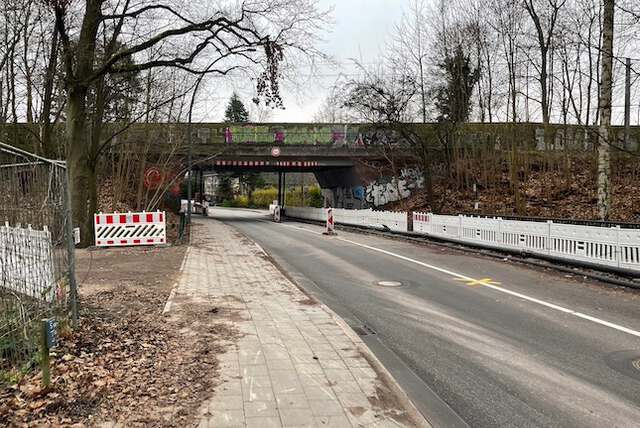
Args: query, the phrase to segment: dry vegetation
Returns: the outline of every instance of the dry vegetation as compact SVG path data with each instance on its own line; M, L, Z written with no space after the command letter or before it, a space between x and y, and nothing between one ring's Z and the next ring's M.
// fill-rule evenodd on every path
M437 182L434 188L436 202L433 207L435 212L445 214L474 213L474 203L479 200L479 214L496 215L513 215L594 220L598 218L596 203L595 160L584 157L565 158L553 163L534 159L520 162L515 173L512 162L492 160L489 164L481 155L474 163L461 162L460 168L454 168L453 180ZM627 222L640 222L640 160L635 156L627 159L617 159L613 165L613 199L611 220ZM389 204L385 208L417 211L430 209L425 192L419 192L407 200ZM474 182L478 185L478 196L472 191Z

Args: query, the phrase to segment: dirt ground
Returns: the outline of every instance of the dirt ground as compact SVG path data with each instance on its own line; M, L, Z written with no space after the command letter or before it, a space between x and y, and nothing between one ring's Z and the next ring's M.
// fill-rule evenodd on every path
M52 352L52 386L47 390L42 390L39 373L34 372L22 379L19 384L0 392L0 426L98 426L104 423L117 423L121 426L153 426L180 427L196 425L199 405L214 392L218 377L217 356L225 352L225 346L236 338L237 334L214 318L203 316L211 307L200 307L197 302L181 305L168 316L161 314L176 280L187 247L81 250L77 252L77 278L81 285L81 322L78 330L62 332L60 346Z

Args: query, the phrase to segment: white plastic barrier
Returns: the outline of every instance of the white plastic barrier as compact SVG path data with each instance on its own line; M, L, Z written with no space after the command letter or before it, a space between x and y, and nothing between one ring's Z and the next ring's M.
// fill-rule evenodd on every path
M51 234L47 229L41 230L36 230L29 228L13 227L6 224L0 227L0 287L17 293L48 302L52 302L55 297L55 270L53 256L53 247Z
M428 213L413 212L413 232L421 234L473 244L480 244L498 249L507 249L544 255L566 260L585 262L597 265L622 268L640 272L640 229L628 229L564 224L549 222L506 220L497 217L491 218L439 215ZM370 209L360 210L334 209L335 223L368 227L378 227L385 226L394 231L408 232L407 214L403 212L374 211ZM320 208L287 207L286 216L324 222L326 218L325 210Z
M324 211L324 209L320 208L298 207L286 207L285 211L285 215L288 217L319 221L325 222L326 218Z
M166 243L166 224L164 212L141 212L137 213L130 213L94 214L95 240L95 245L101 247L154 245Z
M404 232L408 231L408 220L407 213L403 212L380 211L376 211L369 209L359 210L339 209L333 208L334 219L337 224L341 224L372 227L386 227L391 230ZM286 214L288 217L319 221L326 221L326 211L324 208L290 207L286 207Z
M486 218L459 216L436 215L428 213L413 213L413 230L418 233L446 239L489 246L501 249L520 250L567 260L585 262L603 266L616 267L640 271L640 229L623 229L619 227L601 227L542 222L507 220L499 218Z

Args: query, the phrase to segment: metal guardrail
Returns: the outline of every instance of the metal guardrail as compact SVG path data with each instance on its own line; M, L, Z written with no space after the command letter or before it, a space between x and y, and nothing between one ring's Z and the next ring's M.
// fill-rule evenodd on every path
M450 216L425 213L388 212L368 210L356 210L334 209L335 222L339 224L369 227L384 227L394 231L407 232L470 245L489 247L498 250L527 253L566 262L622 271L634 275L640 275L640 229L631 228L594 226L558 223L551 221L524 221L493 217ZM286 216L310 220L323 221L327 218L324 209L314 208L287 207ZM412 222L408 223L409 215L412 215Z

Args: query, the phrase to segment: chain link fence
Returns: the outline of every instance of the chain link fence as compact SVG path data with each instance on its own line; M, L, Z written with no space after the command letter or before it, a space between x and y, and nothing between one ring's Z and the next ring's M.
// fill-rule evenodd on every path
M77 320L77 312L73 252L73 234L71 221L66 169L64 162L44 159L0 142L0 374L28 369L36 361L41 319L54 319L62 329L72 320Z

